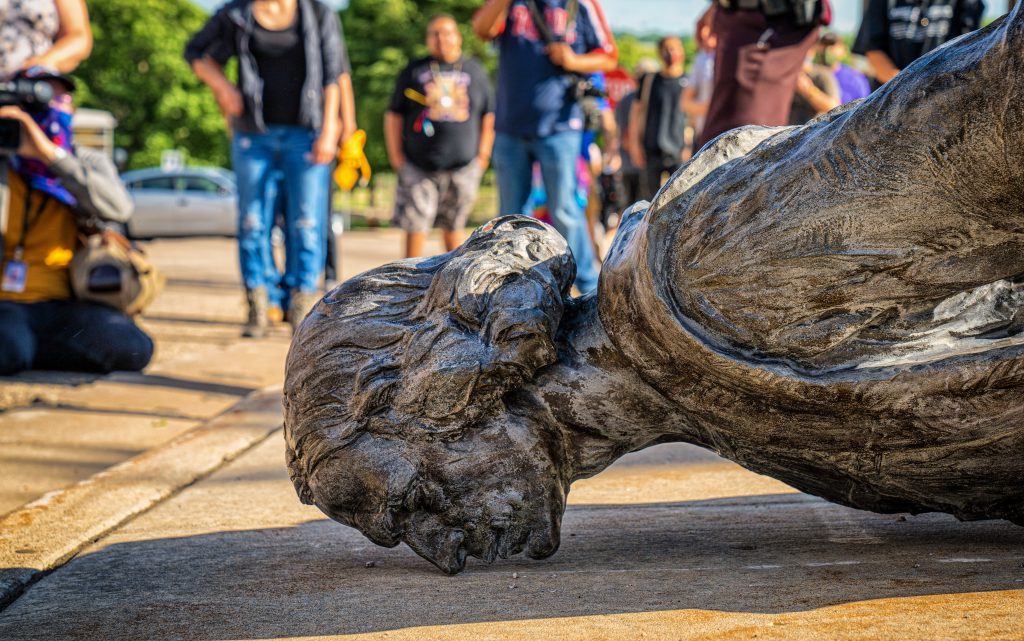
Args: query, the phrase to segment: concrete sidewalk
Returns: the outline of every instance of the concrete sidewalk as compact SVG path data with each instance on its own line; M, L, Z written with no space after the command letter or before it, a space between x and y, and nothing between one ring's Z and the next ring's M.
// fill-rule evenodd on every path
M668 445L630 456L599 476L574 486L559 552L547 561L499 560L489 567L472 559L465 573L448 578L403 546L383 550L297 501L282 464L283 442L278 433L225 468L129 523L32 587L0 616L0 639L150 639L155 641L289 638L458 639L1024 639L1024 530L1002 522L963 524L941 514L903 519L860 512L825 503L688 446Z
M573 486L560 550L552 559L473 562L462 575L447 578L403 546L384 550L298 501L286 476L276 402L257 391L280 383L289 332L282 326L264 341L238 339L243 312L233 242L222 239L153 242L149 250L169 276L169 289L142 321L158 340L158 357L145 374L96 377L41 374L0 380L0 466L0 553L9 548L4 576L39 579L0 614L0 639L269 639L302 638L458 639L1024 639L1024 530L1004 522L960 523L946 516L895 517L858 512L809 497L688 445L665 445L628 456L603 474ZM349 233L344 238L343 278L399 256L402 236L393 232ZM103 526L98 509L66 510L75 501L124 507L141 496L147 505ZM18 507L52 490L53 515ZM39 520L56 533L51 540L31 533ZM38 566L48 553L55 571L40 576Z

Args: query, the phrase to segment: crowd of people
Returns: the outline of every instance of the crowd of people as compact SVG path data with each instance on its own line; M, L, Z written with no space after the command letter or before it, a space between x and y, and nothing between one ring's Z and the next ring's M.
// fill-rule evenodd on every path
M682 39L665 36L657 45L658 60L642 59L630 75L619 69L618 48L598 0L485 0L469 25L477 38L493 42L499 58L495 88L480 62L464 54L459 22L448 14L433 15L424 26L427 56L412 60L399 74L383 120L388 160L398 176L393 223L406 233L406 256L422 256L428 230L439 225L448 251L459 245L484 172L493 164L499 195L499 214L537 214L563 234L577 262L576 290L582 294L596 288L603 234L630 202L652 198L668 177L711 139L737 126L801 124L846 102L864 97L934 47L981 26L982 0L870 0L852 52L865 58L868 75L852 65L843 39L822 30L832 21L829 0L715 0L695 22L696 55L688 70ZM229 126L238 193L238 250L248 312L242 336L263 337L276 309L296 327L320 297L326 256L331 164L357 131L350 65L338 14L319 0L229 0L189 40L183 56L212 93ZM67 283L80 232L129 217L132 205L108 159L74 147L69 123L74 83L66 74L90 54L92 39L84 0L12 1L0 29L4 49L0 79L25 78L48 82L54 91L48 105L32 114L17 105L0 106L0 116L21 127L20 145L2 156L3 283L0 289L0 374L57 366L96 371L144 368L152 353L152 342L123 311L76 299ZM275 223L285 231L284 269L278 269L270 237ZM238 63L237 83L229 80L223 69L233 57Z

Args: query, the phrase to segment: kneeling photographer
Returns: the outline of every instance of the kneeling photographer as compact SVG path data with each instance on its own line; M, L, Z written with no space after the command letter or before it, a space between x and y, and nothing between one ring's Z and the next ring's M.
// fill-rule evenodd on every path
M140 370L147 365L153 353L153 342L128 316L112 307L74 299L71 280L71 266L81 232L101 222L124 222L132 213L132 203L108 157L96 151L71 148L71 133L73 80L51 70L35 67L23 73L19 79L0 88L0 180L7 183L0 196L0 246L3 250L0 289L0 375L9 375L27 369L71 370L104 373L116 370Z

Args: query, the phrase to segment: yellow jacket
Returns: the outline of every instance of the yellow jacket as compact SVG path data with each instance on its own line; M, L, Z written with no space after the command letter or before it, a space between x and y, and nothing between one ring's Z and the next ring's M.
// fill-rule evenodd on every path
M50 164L50 171L59 178L62 184L78 201L74 210L56 199L34 190L29 194L25 181L14 171L7 172L9 203L6 229L0 231L3 235L3 265L14 259L16 247L21 243L24 249L21 259L27 264L27 275L24 292L0 292L0 300L28 303L52 300L65 300L72 297L69 274L69 266L78 241L78 223L80 218L120 222L127 220L132 211L132 201L117 176L116 170L104 154L85 149ZM25 238L21 238L24 227L25 201L29 197L29 228Z

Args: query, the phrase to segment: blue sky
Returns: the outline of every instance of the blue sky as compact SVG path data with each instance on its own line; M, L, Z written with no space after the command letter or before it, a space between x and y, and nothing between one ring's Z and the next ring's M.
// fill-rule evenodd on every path
M613 30L646 33L692 33L694 21L708 4L708 0L600 0ZM854 32L859 24L859 8L862 0L831 0L836 14L832 29L842 33ZM1006 10L1007 0L986 0L988 17L996 17ZM221 4L223 0L194 0L201 6L211 9ZM348 0L325 0L330 5L341 7Z

